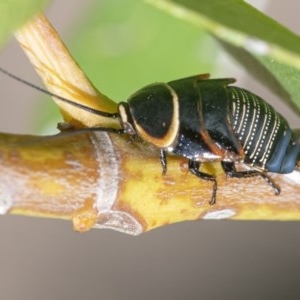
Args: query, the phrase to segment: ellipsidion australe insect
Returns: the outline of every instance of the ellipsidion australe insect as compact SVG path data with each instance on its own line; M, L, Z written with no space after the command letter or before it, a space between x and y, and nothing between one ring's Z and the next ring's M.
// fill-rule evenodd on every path
M125 102L119 103L117 113L109 113L97 110L53 94L45 90L35 86L0 68L7 75L32 86L63 101L92 113L109 118L119 119L121 129L95 127L90 129L137 136L143 140L150 143L158 148L163 174L167 172L167 153L187 158L189 171L199 178L213 182L213 189L210 204L214 204L216 200L217 188L217 179L214 175L202 172L200 168L201 164L213 162L220 162L226 174L231 177L244 178L255 176L261 176L274 190L276 194L280 194L280 189L266 173L270 172L283 174L290 173L295 169L300 158L300 148L298 138L291 129L286 119L277 112L260 97L244 89L231 85L236 80L231 78L215 79L210 79L208 74L193 76L165 83L155 83L144 87L135 93ZM237 171L235 165L239 161L250 168L246 171Z

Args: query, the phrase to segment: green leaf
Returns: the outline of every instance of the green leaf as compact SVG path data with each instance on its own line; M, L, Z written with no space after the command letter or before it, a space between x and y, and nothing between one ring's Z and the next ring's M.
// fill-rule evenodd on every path
M0 3L0 45L2 45L11 32L12 32L23 24L40 9L45 4L46 0L1 0Z
M204 0L193 1L189 0L176 0L172 1L162 0L147 0L145 1L163 10L176 17L184 20L195 25L199 28L207 30L224 44L229 46L230 52L243 57L240 50L243 49L249 53L257 60L258 64L250 65L245 62L239 56L238 58L248 68L252 68L251 72L257 75L257 70L262 68L257 65L261 65L273 75L273 81L268 76L263 79L268 86L274 90L278 90L278 83L285 90L296 105L300 108L300 38L289 30L243 1L239 0L212 0L208 1Z

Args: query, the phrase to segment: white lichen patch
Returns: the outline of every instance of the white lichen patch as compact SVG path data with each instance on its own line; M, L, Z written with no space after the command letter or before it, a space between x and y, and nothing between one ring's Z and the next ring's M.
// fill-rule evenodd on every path
M110 229L118 231L124 233L132 235L138 235L142 233L142 227L140 223L130 215L128 213L119 211L108 211L104 213L99 215L99 219L98 223L94 225L94 228L105 229Z
M214 220L226 219L230 218L236 215L236 212L234 210L230 209L224 209L220 210L217 210L211 211L207 213L203 216L203 219L216 219Z
M295 184L300 185L300 172L298 171L293 171L292 173L286 174L283 176L283 180L288 182L291 183L291 182Z
M2 186L2 188L0 192L0 215L4 215L4 214L8 213L8 211L13 207L14 201L13 203L13 198L9 190L5 191L4 191Z
M0 186L0 214L3 215L9 212L9 211L15 204L17 198L19 198L16 191L21 190L27 191L26 190L26 180L25 180L15 172L9 168L2 166L0 168L1 177ZM11 179L13 178L14 180Z
M98 174L99 172L98 180L97 197L94 205L97 209L99 213L110 211L116 200L117 196L120 177L119 174L120 173L119 166L119 158L110 139L109 135L105 132L95 132L90 135L95 151L97 161L94 163L98 164Z

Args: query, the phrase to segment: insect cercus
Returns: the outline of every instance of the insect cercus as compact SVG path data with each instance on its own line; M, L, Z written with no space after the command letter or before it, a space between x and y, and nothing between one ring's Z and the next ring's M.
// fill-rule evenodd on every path
M105 131L138 136L139 138L156 146L159 151L160 160L164 175L167 171L167 153L187 158L189 171L199 178L213 182L213 190L210 204L216 203L217 183L216 176L200 171L200 165L205 163L220 162L226 174L232 177L244 178L255 176L261 176L274 190L276 194L280 194L280 189L266 173L270 172L283 174L290 173L296 168L300 158L300 148L298 138L291 129L286 119L260 97L244 89L231 85L236 80L231 78L215 79L210 79L208 74L193 76L165 83L155 83L144 87L135 93L125 102L119 103L117 112L111 113L97 110L64 98L37 87L0 68L1 71L18 80L30 85L63 101L94 114L110 118L119 119L121 129L94 127L93 130ZM236 171L236 162L242 162L251 169L246 171Z

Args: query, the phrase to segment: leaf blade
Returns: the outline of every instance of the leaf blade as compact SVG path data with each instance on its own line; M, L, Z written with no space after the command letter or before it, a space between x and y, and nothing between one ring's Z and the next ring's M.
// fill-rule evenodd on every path
M181 0L167 1L147 0L145 1L159 8L176 17L205 29L218 39L237 48L242 48L248 52L276 78L276 84L281 84L283 88L288 94L295 105L300 109L300 68L300 37L291 31L262 13L243 1L239 0L185 1ZM274 85L268 86L275 91L279 88Z

